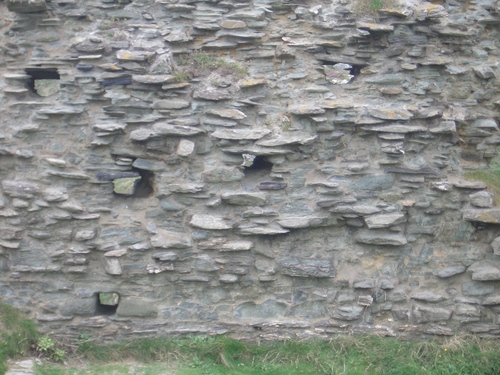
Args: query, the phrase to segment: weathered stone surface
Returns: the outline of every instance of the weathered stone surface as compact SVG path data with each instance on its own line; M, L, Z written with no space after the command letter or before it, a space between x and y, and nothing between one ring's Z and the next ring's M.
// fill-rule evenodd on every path
M423 292L418 292L413 294L411 297L413 299L428 302L438 302L442 301L446 299L446 297L431 291L421 291Z
M407 120L413 117L412 113L404 109L390 108L369 108L368 113L373 117L385 120Z
M472 280L483 281L495 281L500 280L500 269L497 268L491 265L485 264L476 266L474 265L469 268L469 270L472 270Z
M42 195L43 199L47 201L48 202L61 202L67 200L69 196L66 188L48 188L43 191Z
M391 226L400 224L406 221L403 213L398 212L396 213L382 214L374 215L367 217L365 217L365 221L369 229L385 228Z
M220 195L223 201L229 204L236 205L258 206L262 206L266 205L267 201L267 195L264 193L233 193L224 193Z
M204 181L213 183L220 182L228 182L241 181L244 177L244 173L240 170L236 168L217 168L203 173L203 177Z
M97 303L95 298L83 298L79 299L76 298L67 300L60 308L60 311L63 316L70 316L74 315L85 316L94 316L96 311L96 307Z
M234 140L256 140L261 138L270 133L270 130L266 129L218 129L210 135L215 138L221 139Z
M370 126L366 126L362 127L363 130L375 132L394 133L400 133L402 134L418 132L423 132L427 131L427 128L417 125L395 124L390 125Z
M3 193L9 196L19 198L23 198L28 199L33 198L39 193L40 189L38 185L33 183L22 181L11 181L3 180L2 185Z
M494 199L493 194L490 193L485 191L481 191L476 193L469 195L470 201L473 206L481 208L490 208L494 206Z
M381 175L377 176L373 175L361 178L354 181L350 183L349 187L353 189L362 190L376 191L390 189L393 185L395 180L395 176L389 174L387 175Z
M111 275L118 276L122 274L123 273L121 265L119 259L115 257L108 257L106 258L105 259L105 269L107 273Z
M157 309L150 301L141 299L133 298L123 298L120 302L117 309L116 314L121 317L140 317L149 318L157 316Z
M7 0L7 6L9 11L19 13L33 13L42 12L48 9L45 0Z
M335 272L332 259L315 259L303 258L290 257L286 258L282 258L277 261L279 271L285 275L296 277L315 277L319 278L330 277L335 277Z
M495 255L500 255L500 236L498 237L496 237L491 244L492 247Z
M463 283L461 288L462 290L463 295L468 296L482 296L490 294L494 292L494 288L493 285L489 285L478 281L469 281L471 282L467 282Z
M401 234L397 234L386 232L364 231L360 232L356 238L356 242L361 243L373 245L380 245L401 246L406 244L407 240L405 236Z
M365 307L357 305L353 305L351 306L340 306L334 314L333 317L340 320L352 321L361 318L362 315L365 308Z
M223 217L219 217L211 215L199 214L194 214L189 223L192 226L198 228L212 230L223 230L230 229L234 226L226 221Z
M317 139L317 137L306 133L300 134L302 133L292 133L290 134L283 134L270 138L265 139L261 139L256 142L257 145L271 147L287 145L296 144L300 144L304 145L309 144L313 142Z
M453 311L447 309L435 307L431 307L417 306L412 311L412 318L418 323L440 322L444 322L450 320Z
M465 209L463 212L463 216L464 220L471 221L498 224L500 223L500 208L493 208L489 209L485 209L481 210L477 209Z
M445 268L434 272L435 275L441 278L446 278L463 273L467 270L465 266L451 266L446 268Z
M173 248L187 248L192 246L192 242L190 236L184 233L172 232L164 230L158 230L157 234L151 237L151 244L156 248L162 248L166 249Z
M220 246L220 251L247 251L252 249L254 245L255 244L251 241L230 241L225 243Z
M280 226L284 228L291 229L299 229L303 228L316 227L326 225L328 221L328 217L323 217L312 216L308 217L289 217L283 218L277 221Z
M291 114L296 115L319 115L325 113L325 111L322 107L312 104L310 105L294 105L289 107L288 110Z
M157 110L175 110L182 109L190 107L191 103L192 102L184 100L180 100L176 99L178 100L161 100L154 102L152 107Z
M120 50L116 52L116 58L119 60L130 61L134 61L141 62L145 61L154 55L154 52L134 51L124 50Z
M246 118L247 117L244 112L241 111L236 109L210 109L206 111L207 114L211 114L212 115L235 120L241 120Z

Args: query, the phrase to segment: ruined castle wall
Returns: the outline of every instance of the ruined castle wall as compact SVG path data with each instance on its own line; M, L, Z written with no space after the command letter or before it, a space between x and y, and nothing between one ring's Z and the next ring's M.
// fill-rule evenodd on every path
M33 0L0 1L0 289L2 300L30 313L44 331L63 336L89 335L111 339L163 334L232 334L241 337L306 337L353 332L379 332L390 335L449 335L460 332L491 336L500 335L500 209L484 183L465 179L465 172L498 164L500 85L500 4L494 0L442 1L442 5L413 0L380 11L377 17L363 15L353 0L305 0L301 6L289 0L128 0Z

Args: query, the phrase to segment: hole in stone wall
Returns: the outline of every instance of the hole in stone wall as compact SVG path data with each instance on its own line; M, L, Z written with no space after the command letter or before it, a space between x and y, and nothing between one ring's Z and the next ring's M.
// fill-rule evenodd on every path
M113 292L103 292L101 293L97 293L96 315L114 315L118 307L120 299L120 294Z
M112 180L113 184L113 191L115 195L126 197L145 198L151 196L154 191L154 174L149 171L133 168L131 172L126 175L128 176L121 178L116 178Z
M38 95L43 97L47 97L52 95L59 91L59 84L60 76L56 68L27 68L25 71L30 78L27 83L29 90Z
M324 68L326 79L335 84L343 84L350 83L359 75L361 71L364 66L362 65L349 64L332 62L324 62Z
M256 156L247 154L243 154L244 162L243 164L245 173L253 171L258 171L271 172L273 165L272 163L267 161L263 156L258 155Z

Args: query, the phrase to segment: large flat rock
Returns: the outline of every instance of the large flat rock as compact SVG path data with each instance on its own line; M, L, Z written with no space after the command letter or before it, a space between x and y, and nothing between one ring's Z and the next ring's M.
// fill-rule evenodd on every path
M468 221L488 223L496 224L500 224L500 208L493 208L489 209L465 209L463 212L463 216L464 220Z
M355 240L359 243L374 245L380 245L399 246L404 245L408 242L406 238L403 234L377 231L364 231L359 233Z

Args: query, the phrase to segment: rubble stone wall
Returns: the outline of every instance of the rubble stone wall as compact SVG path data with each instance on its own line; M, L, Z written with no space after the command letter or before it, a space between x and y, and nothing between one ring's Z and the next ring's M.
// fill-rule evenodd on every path
M227 333L240 337L269 338L326 336L333 333L370 332L405 336L469 334L500 336L500 210L485 183L464 178L467 172L499 165L500 47L500 3L492 0L405 1L372 15L361 14L358 0L127 0L0 0L0 288L2 300L28 312L46 332L74 338L83 333L105 340L154 335Z

